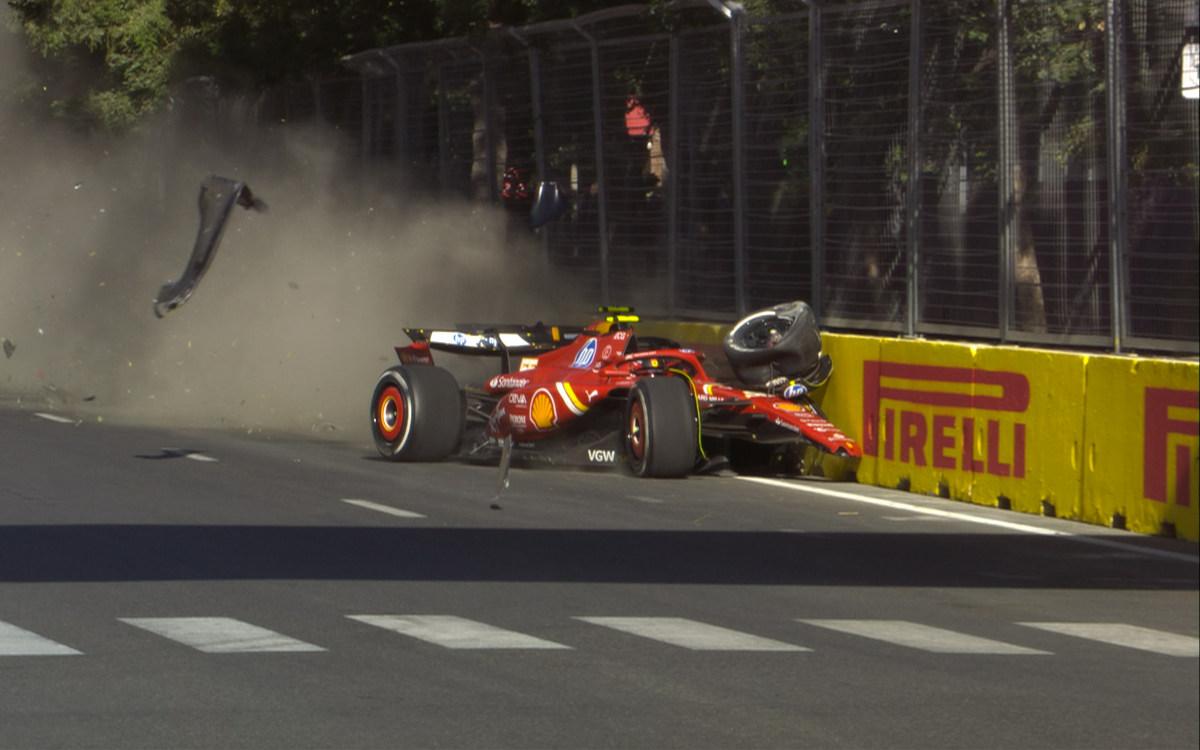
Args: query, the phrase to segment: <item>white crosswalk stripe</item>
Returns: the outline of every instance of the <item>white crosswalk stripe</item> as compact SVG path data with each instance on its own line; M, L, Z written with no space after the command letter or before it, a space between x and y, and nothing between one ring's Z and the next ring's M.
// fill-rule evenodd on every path
M807 619L801 619L800 622L845 633L930 652L950 654L1013 655L1045 655L1051 652L1042 651L902 620Z
M450 649L571 649L562 644L460 617L447 615L350 615L350 619L405 635Z
M323 648L279 634L273 631L230 618L222 617L176 617L172 618L119 618L122 622L148 631L206 653L308 652L324 651Z
M38 656L61 655L80 655L79 651L8 623L0 621L0 656Z
M642 637L697 651L757 651L802 652L810 649L738 631L683 618L667 617L576 617L575 619Z
M1117 623L1053 622L1022 622L1021 625L1089 640L1176 657L1200 657L1200 639L1133 625Z

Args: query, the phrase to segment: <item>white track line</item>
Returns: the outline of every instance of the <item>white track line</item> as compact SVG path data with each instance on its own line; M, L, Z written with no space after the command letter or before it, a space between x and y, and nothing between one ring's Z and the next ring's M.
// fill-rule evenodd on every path
M397 517L408 518L426 518L422 514L385 505L361 499L343 498L341 501L348 504L376 511Z
M1020 625L1095 641L1176 657L1200 657L1200 639L1128 624L1114 623L1043 622L1021 622Z
M350 619L405 635L450 649L571 649L562 644L455 616L439 615L350 615Z
M1096 546L1119 550L1123 552L1187 562L1194 564L1200 563L1200 556L1135 546L1079 534L978 515L921 506L816 486L810 483L798 483L762 477L743 476L738 479L798 492L815 494L902 511L1007 529L1036 535L1058 537Z
M0 621L0 656L36 656L59 655L77 655L81 652L13 625Z
M123 622L207 653L307 652L325 651L323 648L288 637L267 629L229 618L221 617L181 617L177 618L118 618Z
M934 653L992 655L1046 655L1050 653L1042 651L902 620L801 619L800 622L849 634Z
M48 413L36 412L33 415L42 419L62 424L77 424L78 420Z
M657 641L697 651L748 651L803 652L812 650L806 648L746 633L683 618L665 617L576 617L575 619Z

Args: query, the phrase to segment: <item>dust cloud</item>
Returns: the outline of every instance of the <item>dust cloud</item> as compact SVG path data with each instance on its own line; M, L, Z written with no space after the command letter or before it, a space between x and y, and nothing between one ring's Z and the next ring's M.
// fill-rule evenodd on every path
M509 230L501 209L458 201L433 202L422 190L403 191L406 175L366 169L336 131L280 125L247 128L237 106L217 120L179 102L153 124L117 143L85 137L31 118L21 104L31 82L22 40L0 27L0 345L0 400L100 420L314 434L333 439L368 440L367 403L377 375L396 361L392 346L409 343L401 328L461 322L576 322L588 311L559 281L549 285L535 238ZM200 183L210 173L244 181L271 207L264 215L235 208L212 266L188 303L159 320L150 305L161 284L182 274L198 227L197 196ZM478 363L445 363L463 379L478 375Z

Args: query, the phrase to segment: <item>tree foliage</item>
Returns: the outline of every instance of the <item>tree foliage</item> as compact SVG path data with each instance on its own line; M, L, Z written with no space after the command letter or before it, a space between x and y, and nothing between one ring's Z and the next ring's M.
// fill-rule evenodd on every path
M519 24L584 13L607 4L591 0L271 0L8 0L32 48L44 59L40 71L54 113L114 131L128 129L163 103L172 83L197 75L215 76L218 80L244 87L257 87L335 70L342 56L376 47L479 32L494 23Z

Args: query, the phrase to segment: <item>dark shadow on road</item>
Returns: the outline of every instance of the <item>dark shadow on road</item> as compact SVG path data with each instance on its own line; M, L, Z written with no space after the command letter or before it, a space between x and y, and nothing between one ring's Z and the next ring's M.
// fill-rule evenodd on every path
M676 584L961 587L1089 589L1197 590L1198 565L1186 561L1148 557L1067 539L1001 534L889 534L614 530L142 525L16 525L0 527L0 582L53 582L274 579L436 581L597 582Z

